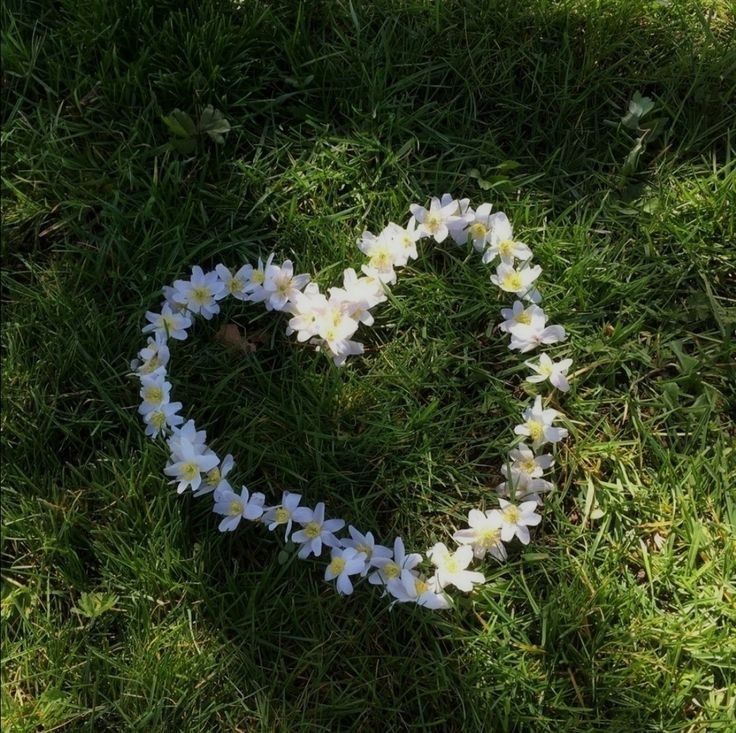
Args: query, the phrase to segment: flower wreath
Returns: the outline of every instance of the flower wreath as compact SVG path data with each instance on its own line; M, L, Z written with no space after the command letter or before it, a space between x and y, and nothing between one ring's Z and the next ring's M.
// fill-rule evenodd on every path
M484 511L470 509L467 526L452 534L458 548L451 550L441 541L426 552L428 573L423 570L424 559L420 553L407 553L401 536L394 539L392 547L377 544L372 533L348 525L348 536L337 536L347 523L341 518L326 518L324 502L304 507L301 494L285 491L277 504L267 507L264 493L251 493L244 485L238 494L226 478L235 464L230 454L221 459L206 443L206 433L181 416L182 403L171 401L171 385L167 378L170 340L184 340L196 314L208 320L220 311L219 301L230 295L240 300L264 304L267 310L289 312L288 333L327 352L339 367L351 356L363 353L363 344L351 339L361 324L372 326L372 308L386 300L386 289L397 281L396 270L417 257L417 241L428 237L440 243L450 237L461 247L471 242L485 264L497 263L490 282L516 298L510 308L503 309L500 330L510 336L509 349L523 353L567 339L564 327L548 324L536 283L542 268L531 264L532 252L527 245L514 239L508 216L501 212L493 213L488 202L473 210L468 199L455 200L447 194L431 200L429 209L412 203L406 227L391 223L376 236L366 230L357 245L369 259L359 275L352 268L344 271L342 287L332 287L325 295L306 273L295 275L291 260L275 264L273 254L255 267L247 263L235 272L220 264L209 273L194 265L190 279L163 288L165 299L159 312L146 312L148 342L131 365L141 383L139 411L150 437L166 436L170 456L163 473L172 478L179 494L190 488L195 496L213 494L213 511L220 516L219 531L234 531L243 519L262 524L270 531L283 530L285 539L299 545L298 558L321 557L326 546L331 552L323 575L327 581L335 580L338 594L352 594L354 576L365 577L396 602L412 602L433 610L450 607L449 585L466 592L485 580L483 573L467 569L474 558L482 561L488 553L499 562L507 559L506 545L516 537L523 545L530 542L530 527L540 524L541 495L554 487L542 474L554 464L553 456L539 449L567 437L567 429L553 426L561 412L544 408L541 395L521 412L521 422L513 430L521 439L510 452L502 470L506 480L497 487L499 507ZM573 360L553 361L544 353L535 361L524 362L533 372L527 382L548 382L562 392L568 391L567 373Z

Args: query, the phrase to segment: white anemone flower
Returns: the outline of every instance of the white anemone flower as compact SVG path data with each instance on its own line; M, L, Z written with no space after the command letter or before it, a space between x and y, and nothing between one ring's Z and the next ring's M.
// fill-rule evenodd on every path
M396 537L394 543L393 552L392 557L374 557L372 565L378 569L369 575L368 579L371 584L378 585L386 585L389 581L399 578L403 570L412 570L422 561L422 556L417 553L406 554L404 544L401 537Z
M386 587L387 591L400 603L410 602L432 610L448 609L452 605L446 594L442 593L433 579L429 579L413 570L404 569L400 577L389 581Z
M499 561L506 561L507 553L501 538L501 529L502 524L500 511L496 509L488 510L485 513L476 509L471 509L468 515L468 528L457 530L453 535L453 539L461 545L468 545L472 548L474 556L479 559L483 559L488 552Z
M520 326L526 326L535 331L539 331L543 330L546 324L547 317L543 309L534 303L527 306L520 300L516 300L510 309L506 308L501 310L501 314L504 320L499 326L499 329L504 332L513 334Z
M325 519L325 504L321 502L315 506L314 510L304 507L298 507L292 513L292 518L304 528L293 533L291 538L294 542L302 545L298 553L299 559L306 559L312 553L316 558L321 554L323 545L331 547L339 547L342 542L333 534L344 527L345 523L342 519Z
M466 236L469 235L474 248L477 252L483 252L490 240L492 228L492 217L491 213L492 205L489 203L484 203L477 208L473 214L473 219L469 225Z
M538 363L534 363L526 360L525 364L537 374L527 377L526 381L533 383L538 383L547 380L562 392L569 392L569 383L567 377L567 373L573 362L572 359L564 359L554 363L547 354L541 354Z
M182 402L171 402L162 405L144 415L143 419L146 425L145 434L153 438L161 434L165 434L168 430L181 424L185 419L177 413L182 409Z
M196 492L202 482L202 474L212 470L219 462L218 457L212 453L207 454L199 452L185 437L179 440L177 460L164 468L164 473L174 478L173 483L178 483L176 492L181 493L190 487Z
M484 583L486 579L481 572L466 570L473 558L473 549L467 545L462 545L451 553L444 543L436 543L426 554L436 568L435 577L438 586L441 590L449 585L453 585L462 591L468 592L472 590L474 585Z
M293 264L290 260L285 260L280 266L272 264L266 267L263 288L267 295L265 302L268 310L282 311L293 298L299 292L308 284L311 277L307 274L294 275Z
M406 264L406 259L403 246L396 236L393 227L398 226L394 225L385 227L377 236L366 230L358 242L359 249L370 258L366 265L382 275L382 277L395 281L394 267Z
M365 565L361 575L366 575L369 569L376 566L375 560L382 558L390 559L392 555L392 549L376 543L372 533L368 532L364 535L351 525L347 528L351 537L342 539L343 546L347 547L351 547L365 555Z
M268 508L263 517L263 522L267 524L269 531L273 531L279 526L285 525L285 539L288 540L292 529L294 512L300 504L301 498L301 494L285 491L282 496L282 500L280 505Z
M156 331L154 337L147 337L147 346L140 350L138 354L138 359L131 361L131 369L141 375L150 374L162 367L166 367L170 359L170 352L167 343L167 337L160 331Z
M541 396L537 396L532 407L526 408L522 414L523 423L516 426L514 430L515 434L531 437L532 447L537 448L548 442L555 443L560 441L566 437L568 433L567 429L553 427L554 420L558 418L561 413L554 409L543 409Z
M496 269L496 274L490 275L491 282L505 292L514 293L517 297L534 301L536 297L533 291L532 285L542 272L542 268L537 265L529 267L524 267L518 270L511 265L501 262Z
M142 401L138 409L140 415L145 415L170 402L170 393L172 386L166 379L166 371L164 367L160 367L150 374L140 376L141 387L140 394Z
M202 315L208 321L221 310L217 301L228 295L225 288L216 271L205 273L201 267L194 265L192 269L192 274L190 280L178 280L173 283L177 294L177 299L186 304L189 311L193 313Z
M173 457L177 459L182 454L180 448L182 440L186 440L197 452L202 453L210 452L206 445L206 430L198 431L193 420L189 419L182 426L173 428L172 434L168 439L168 443L170 451Z
M447 202L443 204L438 197L432 197L429 209L416 204L410 204L410 212L419 224L418 229L420 236L433 237L437 243L443 242L449 234L451 229L456 230L465 226L465 220L458 215L459 203L453 199L443 199Z
M541 503L540 493L551 491L555 487L552 483L542 478L544 471L554 465L554 459L550 454L536 455L527 445L522 443L515 449L510 451L509 456L510 460L504 465L504 474L508 479L498 485L496 490L502 497L510 496L515 499L533 500Z
M218 527L221 532L234 531L242 519L254 521L260 518L263 514L265 497L263 493L254 493L250 496L248 489L243 485L240 496L232 491L224 491L218 492L213 508L214 512L225 516Z
M196 497L198 497L215 491L215 497L217 497L218 493L226 489L232 490L229 483L225 479L234 467L235 463L232 455L228 453L222 461L218 460L218 464L206 474L200 486L192 493Z
M142 328L142 332L147 333L154 332L155 335L161 334L166 338L171 338L177 340L185 340L187 337L187 330L192 324L192 320L189 314L185 312L175 312L169 303L164 303L160 313L151 312L151 311L146 312L145 317L150 323Z
M537 348L541 345L548 345L561 342L566 340L567 334L563 326L559 325L551 325L540 329L536 329L530 326L522 326L516 327L512 333L508 348L511 350L516 350L522 353L527 353Z
M365 555L350 546L345 548L333 548L331 551L331 561L327 566L325 572L325 580L329 581L336 578L336 588L339 594L344 595L350 595L353 591L353 586L349 576L361 574L365 565Z
M497 257L500 257L501 262L508 265L513 265L515 260L526 261L532 258L532 251L527 245L514 239L511 225L505 213L499 212L492 217L489 245L483 256L483 262L487 264Z
M473 212L470 206L470 199L466 198L457 200L453 199L452 194L446 193L440 197L440 203L442 207L448 206L454 202L457 206L453 214L456 217L448 222L448 227L449 233L455 243L461 246L467 244L468 238L468 233L467 228L473 220Z
M250 276L244 289L246 294L245 300L256 303L265 301L269 297L269 293L265 290L264 285L267 269L272 263L276 253L271 253L265 263L259 258L256 268L251 269Z
M302 292L295 292L286 309L292 314L286 330L288 336L297 333L297 341L305 342L317 335L317 319L328 310L328 299L320 292L317 283L309 283Z
M538 505L536 501L523 502L518 506L503 499L498 499L501 506L501 539L505 542L510 542L515 535L524 545L529 544L530 540L529 526L537 526L541 521L541 516L535 512Z
M223 264L218 264L215 269L226 293L240 300L246 300L247 297L246 288L251 279L253 268L251 264L246 264L234 273Z

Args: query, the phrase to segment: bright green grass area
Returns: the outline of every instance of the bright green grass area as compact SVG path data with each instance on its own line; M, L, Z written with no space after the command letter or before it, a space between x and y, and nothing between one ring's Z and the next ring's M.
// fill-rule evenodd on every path
M467 2L163 2L83 0L41 3L23 0L3 9L2 721L4 730L177 731L735 731L736 689L736 384L733 335L736 324L736 22L729 2L602 0ZM572 336L552 353L574 357L577 371L564 407L571 436L558 453L558 488L545 505L543 523L527 549L514 548L508 565L486 564L489 583L445 614L389 605L365 584L349 599L337 598L314 565L280 557L278 540L255 526L220 536L207 500L177 497L162 475L167 449L144 438L128 363L142 345L143 313L160 301L160 289L197 263L238 265L274 250L328 285L361 260L354 243L360 232L405 219L408 204L446 191L505 209L542 266L547 308ZM230 302L219 322L198 324L192 339L173 349L175 391L220 454L235 454L239 481L274 495L287 488L389 541L399 532L418 550L449 537L471 506L490 506L521 406L531 398L522 362L494 329L501 303L476 255L444 243L425 247L362 336L368 353L342 370L284 336L285 319ZM233 124L223 146L202 140L191 156L173 151L161 116L178 107L192 114L209 103ZM618 124L636 91L654 100L659 133L636 151L638 134ZM214 336L224 321L246 326L257 351L235 354ZM473 169L493 186L483 191Z

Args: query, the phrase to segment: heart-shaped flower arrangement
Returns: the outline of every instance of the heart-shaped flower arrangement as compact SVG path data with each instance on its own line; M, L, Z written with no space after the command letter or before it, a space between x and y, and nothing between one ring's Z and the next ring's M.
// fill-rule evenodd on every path
M542 268L531 264L532 252L527 245L515 240L508 218L485 203L473 210L468 199L455 200L448 194L432 199L428 209L413 203L406 227L391 223L377 235L365 231L357 245L369 259L361 274L345 269L342 287L332 287L326 295L306 274L295 275L291 260L275 264L273 254L255 267L247 263L235 272L221 264L207 274L196 265L190 278L163 288L165 299L159 312L146 312L148 343L131 366L141 382L140 412L150 437L166 436L170 457L164 473L173 479L180 494L190 488L196 496L213 494L213 511L221 517L219 531L234 531L243 519L285 532L285 539L299 545L298 558L322 558L324 548L331 548L323 577L335 581L338 594L353 593L353 578L365 577L396 602L412 602L434 610L450 607L449 586L468 592L484 580L483 573L467 569L474 559L483 560L488 553L498 561L506 560L506 545L516 537L523 545L530 542L529 528L540 523L541 495L554 487L542 474L553 465L553 457L539 450L566 437L567 430L552 425L561 413L544 408L541 395L521 412L521 422L513 430L519 438L502 469L506 480L497 487L499 508L469 511L468 526L452 534L458 547L452 551L440 541L424 554L407 553L402 538L397 536L390 547L376 543L373 534L348 526L348 536L338 536L346 524L343 519L326 517L324 503L304 507L300 494L284 492L279 502L267 507L264 493L250 493L244 485L238 494L226 478L235 464L230 454L221 459L206 443L206 434L181 416L182 403L170 401L171 385L167 379L170 340L184 340L196 314L208 320L219 312L219 301L228 296L265 305L266 309L291 314L286 333L329 353L338 367L364 347L352 338L361 324L372 326L372 309L386 299L386 289L397 281L396 269L417 257L417 241L430 237L439 243L450 237L460 246L474 245L485 264L497 264L490 282L515 299L510 308L503 309L500 330L510 335L509 349L523 353L567 339L563 326L547 324L536 283ZM569 389L567 375L571 359L554 362L544 353L535 361L524 362L533 372L526 381L540 383L547 381L563 393Z

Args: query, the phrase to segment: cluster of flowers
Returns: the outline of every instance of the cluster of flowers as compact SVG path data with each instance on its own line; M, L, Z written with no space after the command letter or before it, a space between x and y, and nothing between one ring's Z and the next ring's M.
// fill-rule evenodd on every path
M230 294L239 300L264 303L266 309L290 313L287 332L328 352L338 366L344 364L348 356L362 353L364 345L352 339L360 324L372 325L371 309L386 299L386 288L397 280L396 270L417 256L416 242L425 237L440 243L450 237L461 247L472 243L486 264L496 264L490 282L515 298L511 308L503 309L500 330L510 335L509 348L523 353L567 339L564 327L548 324L536 283L542 268L531 264L532 252L527 245L514 239L509 219L486 203L473 210L468 199L455 200L448 194L431 200L429 208L411 204L411 217L405 227L391 223L377 235L365 231L357 245L368 258L359 275L352 269L344 270L343 285L322 293L306 274L295 275L291 261L275 264L273 254L255 267L247 264L235 272L220 264L208 274L195 265L190 278L163 289L165 300L159 312L146 312L148 342L131 365L141 384L139 409L149 437L166 436L170 457L164 471L180 493L190 489L195 496L213 494L213 511L222 517L220 531L233 531L243 519L261 523L271 531L283 529L285 538L299 546L299 558L319 557L330 548L324 579L335 580L338 593L349 594L353 591L352 577L365 577L398 602L411 602L433 609L447 608L452 603L445 590L451 585L464 592L485 581L482 573L467 569L474 558L481 560L488 554L500 562L507 558L506 544L516 538L525 545L530 541L529 528L540 523L541 495L554 487L543 475L554 464L553 456L540 450L565 438L568 431L554 425L561 413L544 407L541 395L524 411L514 431L521 441L510 451L502 472L506 480L497 487L499 507L485 510L470 509L467 527L454 532L455 550L439 542L425 553L433 570L430 575L419 569L423 559L419 553L407 553L402 538L396 536L392 547L377 544L371 531L365 534L348 525L348 536L337 535L345 526L344 519L326 518L324 503L303 507L301 494L284 492L279 503L268 507L264 493L251 493L244 485L238 494L226 479L234 465L233 456L220 457L207 446L205 431L198 431L193 420L183 421L181 403L170 401L171 385L168 380L169 340L185 340L195 314L210 319L220 311L219 301ZM567 376L572 360L554 361L542 353L537 361L524 362L532 370L527 382L548 382L563 393L569 390Z

